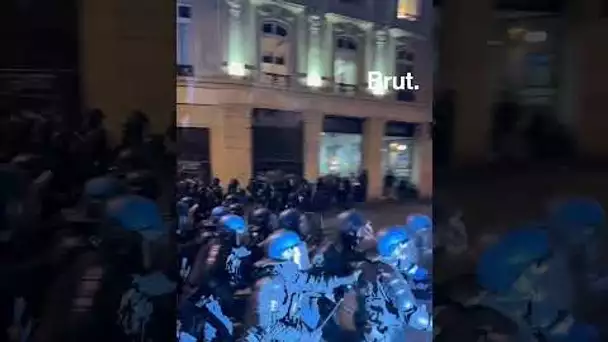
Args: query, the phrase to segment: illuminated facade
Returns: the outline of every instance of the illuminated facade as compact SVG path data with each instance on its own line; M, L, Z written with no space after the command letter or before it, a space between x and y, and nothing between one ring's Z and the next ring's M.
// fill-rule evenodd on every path
M230 0L181 0L177 10L177 54L178 70L177 99L177 126L190 130L198 128L206 132L209 148L208 156L209 172L226 182L233 177L245 183L253 172L277 168L299 173L312 180L326 173L348 174L364 169L369 173L369 197L380 196L384 172L394 164L385 160L404 160L386 153L388 132L398 132L397 127L410 127L392 135L407 140L407 144L397 143L411 149L407 159L411 170L407 177L416 184L423 196L432 196L432 143L427 126L431 122L433 68L431 32L432 24L432 1L421 0L409 2L392 0L360 1L330 0L302 1ZM386 76L413 71L421 90L370 94L366 84L368 71L382 71Z

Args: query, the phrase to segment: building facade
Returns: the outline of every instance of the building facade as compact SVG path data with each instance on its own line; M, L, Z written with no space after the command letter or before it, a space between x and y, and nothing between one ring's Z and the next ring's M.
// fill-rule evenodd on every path
M452 0L443 2L438 9L438 47L439 70L435 84L438 90L450 90L455 92L456 99L454 104L456 115L453 121L452 140L448 143L452 156L452 164L462 165L487 163L491 156L492 109L505 90L515 95L525 112L540 111L552 116L576 139L579 157L603 160L608 154L608 147L603 136L608 124L608 119L602 115L607 89L602 82L608 70L604 61L608 50L605 44L597 43L608 30L607 13L601 0L579 0L524 2L515 0L502 0L495 3L482 0Z
M276 169L302 175L311 180L326 174L346 175L365 169L368 173L370 198L381 196L383 176L388 172L410 180L417 186L422 196L432 196L432 143L429 127L431 121L433 65L431 32L433 11L432 2L424 0L321 0L299 1L241 0L180 0L177 10L177 124L179 128L181 160L190 165L205 165L208 172L225 182L234 178L246 183L253 173ZM367 76L369 71L379 71L386 75L414 74L419 90L368 91Z

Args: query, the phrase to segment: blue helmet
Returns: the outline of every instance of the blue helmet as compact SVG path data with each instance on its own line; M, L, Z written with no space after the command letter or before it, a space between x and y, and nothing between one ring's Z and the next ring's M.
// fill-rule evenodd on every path
M408 216L406 221L408 229L412 232L418 232L424 230L432 229L433 225L433 221L429 216L421 214L413 214Z
M221 217L220 222L220 228L226 231L231 232L238 234L243 234L247 232L248 225L242 217L235 215L229 214Z
M406 243L410 241L410 237L405 227L396 226L380 231L376 238L377 244L376 248L378 253L381 257L392 257L397 247L401 244Z
M302 241L297 233L289 230L281 230L273 233L268 239L268 248L267 252L270 259L277 260L282 260L282 256L285 251L300 245Z
M111 200L108 204L106 212L106 217L109 222L125 230L130 231L137 232L145 238L154 238L165 233L165 227L160 210L155 202L149 199L135 195L125 195Z
M604 209L596 200L584 198L575 198L562 203L555 208L551 214L550 219L550 226L556 229L560 233L565 235L565 237L572 237L584 234L585 229L591 228L593 232L597 229L606 225L606 215Z
M113 177L98 177L87 181L84 187L84 194L85 198L89 199L100 200L106 200L114 197L119 195L123 193L123 187L120 181Z
M214 207L211 212L211 218L214 219L219 219L223 216L229 213L226 207L222 206L216 206L218 207Z
M477 279L480 286L487 290L499 293L509 290L526 269L528 269L533 263L538 262L546 258L550 255L550 241L547 231L535 225L531 227L526 227L509 232L502 237L495 245L491 246L483 252L477 266Z

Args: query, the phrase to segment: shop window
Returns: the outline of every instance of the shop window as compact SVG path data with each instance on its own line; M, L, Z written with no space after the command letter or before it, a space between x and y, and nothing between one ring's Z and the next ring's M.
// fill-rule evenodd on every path
M321 140L319 157L320 173L321 176L330 175L348 176L359 172L362 164L362 134L336 133L322 133Z
M399 179L410 179L412 175L413 165L413 151L414 147L412 138L396 137L383 137L382 161L383 169L386 174L390 173Z

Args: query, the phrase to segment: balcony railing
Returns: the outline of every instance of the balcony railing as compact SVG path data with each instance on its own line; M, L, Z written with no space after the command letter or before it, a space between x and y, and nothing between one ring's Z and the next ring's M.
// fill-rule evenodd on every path
M193 77L194 75L194 69L192 65L177 65L176 68L176 72L177 76L186 77Z
M343 83L336 83L335 86L335 91L338 93L350 96L353 96L357 94L359 89L360 88L356 85Z
M266 84L277 87L283 87L287 88L291 87L291 75L287 75L267 72L261 72L260 77L260 83Z

